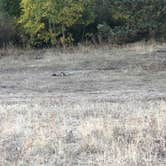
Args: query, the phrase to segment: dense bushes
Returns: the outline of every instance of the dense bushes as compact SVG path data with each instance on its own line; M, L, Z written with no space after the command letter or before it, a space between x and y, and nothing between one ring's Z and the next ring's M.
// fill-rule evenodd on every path
M102 5L100 0L97 1L100 1L100 6L104 7L103 11L104 15L108 16L109 15L111 16L111 20L107 19L107 17L100 19L100 23L98 20L99 27L98 25L98 32L102 37L103 38L107 37L107 40L117 43L130 42L136 41L145 38L143 39L148 39L152 38L165 40L166 38L166 20L165 22L166 14L166 1L164 0L146 0L148 1L142 0L114 0L116 1L111 0L107 0L102 2L102 3L106 3ZM99 18L101 17L99 12Z
M10 43L28 45L35 47L39 47L59 45L65 46L87 40L95 42L104 42L118 43L131 42L143 39L147 39L154 38L162 41L166 40L166 0L95 0L0 0L0 46Z
M13 41L15 34L12 22L10 18L6 15L2 13L0 13L0 45L1 47L4 46L8 45L11 41Z
M20 7L20 0L0 0L0 46L6 46L6 45L19 43L18 38L19 40L19 36L17 32L16 31L16 26L17 19L20 15L21 10Z

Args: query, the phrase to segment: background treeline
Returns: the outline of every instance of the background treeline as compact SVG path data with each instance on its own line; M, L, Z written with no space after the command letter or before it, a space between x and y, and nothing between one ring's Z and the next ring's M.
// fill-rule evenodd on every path
M87 41L95 43L107 42L120 44L128 42L132 42L144 39L147 40L153 38L157 40L164 41L166 40L166 0L0 0L0 46L5 46L10 44L22 46L43 47L47 47L59 45L65 46L82 42Z

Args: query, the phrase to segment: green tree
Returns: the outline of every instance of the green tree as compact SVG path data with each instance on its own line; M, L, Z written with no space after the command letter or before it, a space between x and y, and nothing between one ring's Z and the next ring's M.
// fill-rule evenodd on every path
M165 34L166 32L164 29L166 29L166 24L165 20L166 16L166 1L164 0L146 0L148 1L140 0L116 0L116 5L119 6L119 12L127 15L127 22L126 20L125 27L130 31L130 35L131 34L137 38L135 39L144 37L153 38L157 37L160 33Z
M38 44L43 42L48 44L55 45L58 39L64 46L67 41L72 41L72 37L70 33L68 36L67 32L69 28L76 24L80 24L87 23L87 24L93 19L89 18L87 19L89 20L84 20L83 17L86 10L87 5L91 3L93 1L89 0L22 0L21 3L22 13L23 13L19 20L19 22L23 27L25 32L30 38L31 44L34 45Z
M107 0L99 1L101 0L96 0L96 7L97 19L96 21L98 29L98 34L103 34L107 38L111 38L111 41L120 43L125 42L131 42L139 40L144 38L145 39L166 37L166 20L165 22L166 14L166 1L164 0L111 0Z

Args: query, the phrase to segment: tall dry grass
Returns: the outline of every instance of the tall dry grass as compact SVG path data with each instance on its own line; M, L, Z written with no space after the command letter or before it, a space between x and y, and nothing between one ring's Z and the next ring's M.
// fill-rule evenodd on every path
M52 165L64 165L71 166L75 165L82 166L80 165L111 166L152 166L165 165L166 161L166 104L164 101L150 102L143 103L134 101L126 103L91 103L87 102L79 103L68 103L62 100L58 100L54 106L48 102L43 102L39 103L35 102L30 104L23 104L1 105L0 110L0 165Z

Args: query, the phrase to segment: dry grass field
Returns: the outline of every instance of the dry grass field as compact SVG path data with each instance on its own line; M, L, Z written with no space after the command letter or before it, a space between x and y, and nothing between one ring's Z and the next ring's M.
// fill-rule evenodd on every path
M162 166L166 165L166 45L138 43L119 48L108 46L102 46L98 48L83 47L83 46L66 50L51 49L45 50L18 50L12 49L0 50L0 158L0 166Z

